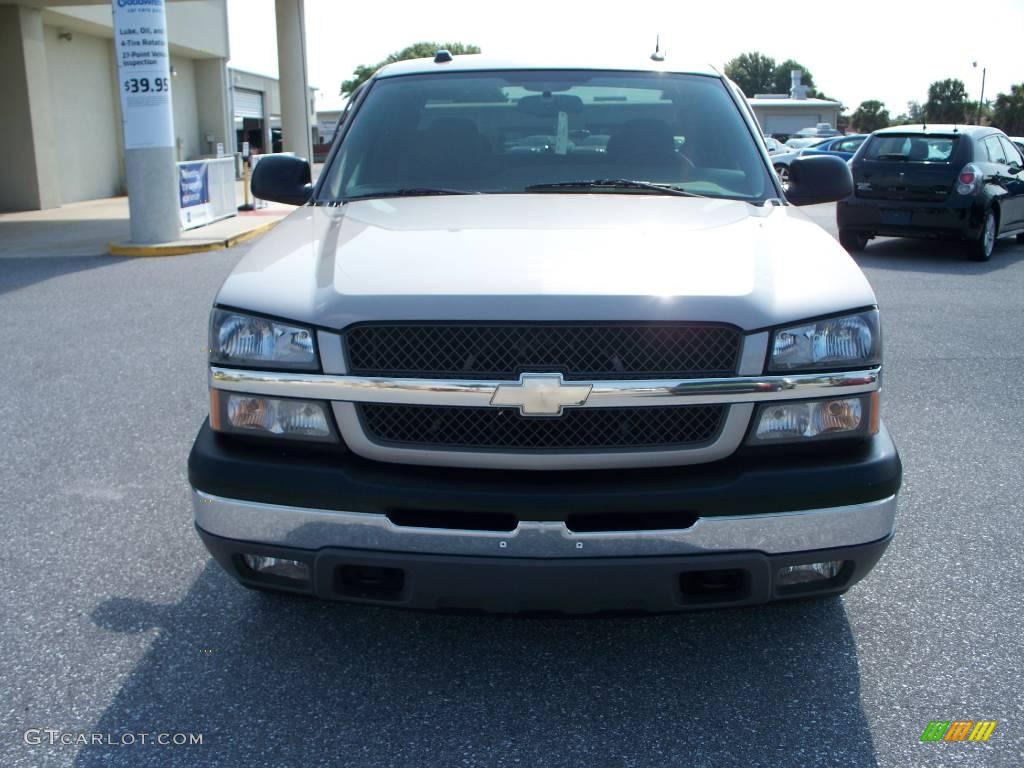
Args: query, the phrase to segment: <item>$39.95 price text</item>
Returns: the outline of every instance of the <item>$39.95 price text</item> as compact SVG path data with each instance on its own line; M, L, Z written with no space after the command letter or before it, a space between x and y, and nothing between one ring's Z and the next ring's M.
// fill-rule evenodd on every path
M131 78L124 81L123 85L125 93L142 93L155 92L157 93L169 91L169 81L167 77L144 78Z

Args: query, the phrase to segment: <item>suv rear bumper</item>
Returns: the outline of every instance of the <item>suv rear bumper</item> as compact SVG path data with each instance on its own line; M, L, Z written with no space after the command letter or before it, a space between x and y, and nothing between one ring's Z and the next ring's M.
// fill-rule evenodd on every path
M974 199L965 200L958 206L947 201L925 202L850 197L837 203L837 224L840 229L857 231L882 236L927 238L931 237L977 239L980 235L984 220L984 207Z
M501 611L530 610L592 611L617 609L666 610L748 604L789 597L842 592L866 574L884 551L894 530L895 498L901 479L900 459L885 429L862 445L810 453L750 453L707 465L653 470L537 473L506 471L446 470L369 462L347 454L306 454L227 441L203 426L188 462L197 529L208 549L233 576L248 584L339 599L418 608L468 608ZM779 567L830 560L846 562L838 577L789 593L776 584ZM307 582L290 582L253 573L242 561L245 553L305 562L311 573ZM360 585L358 573L390 574ZM647 529L627 529L633 520L648 520ZM679 526L649 525L667 516Z

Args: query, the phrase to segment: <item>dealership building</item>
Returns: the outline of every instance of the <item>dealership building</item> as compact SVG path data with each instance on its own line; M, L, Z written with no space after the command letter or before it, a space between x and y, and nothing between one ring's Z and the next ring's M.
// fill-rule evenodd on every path
M120 82L115 51L111 0L0 0L0 101L4 106L4 118L0 123L0 212L47 209L78 201L122 195L127 191ZM296 87L282 90L275 78L228 68L229 48L226 0L166 0L166 32L173 131L169 156L181 162L234 154L248 141L253 152L290 151L311 158L313 125L316 121L314 91L300 86L306 81L304 32L301 28L302 0L277 0L278 50L269 52ZM113 0L126 3L143 0Z
M789 93L781 94L758 94L748 101L764 133L770 135L789 135L808 127L812 128L821 123L826 123L835 129L842 104L832 100L807 97L808 87L802 84L802 72L794 69L791 73L791 88Z
M281 150L282 136L281 107L281 97L278 79L261 74L228 67L228 74L230 106L233 126L233 137L237 151L241 151L244 143L248 143L251 152L267 153ZM308 119L312 127L314 146L318 140L318 116L316 112L316 88L309 88L307 98Z
M27 2L0 5L0 99L5 106L5 118L0 124L3 170L0 174L0 211L54 208L70 202L125 194L125 176L120 97L114 48L111 3L60 5ZM228 30L225 0L192 0L167 3L166 13L170 59L175 152L179 161L216 155L219 144L224 152L231 152L234 131L228 91Z

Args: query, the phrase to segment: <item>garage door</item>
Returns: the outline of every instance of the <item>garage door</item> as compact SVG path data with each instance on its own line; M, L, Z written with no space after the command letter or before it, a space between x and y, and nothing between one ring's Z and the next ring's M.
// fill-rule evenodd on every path
M810 127L814 127L819 120L819 115L773 115L769 114L760 119L765 133L772 134L776 133L783 134L792 134L803 128Z
M234 119L252 118L263 119L263 96L262 92L239 88L235 88L233 92L234 100Z

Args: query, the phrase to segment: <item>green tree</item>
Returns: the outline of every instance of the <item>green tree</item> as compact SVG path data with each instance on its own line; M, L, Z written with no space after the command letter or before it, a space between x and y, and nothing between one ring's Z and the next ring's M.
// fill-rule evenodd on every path
M418 58L433 57L439 49L445 49L454 55L476 54L482 51L477 45L455 42L449 43L419 42L406 47L387 56L384 60L373 65L360 65L355 68L352 78L342 82L340 92L343 96L351 93L383 66L400 61Z
M857 132L868 133L890 126L890 114L882 102L877 100L868 100L861 103L851 116L851 121Z
M774 93L776 64L774 59L755 51L751 53L745 53L729 61L725 66L725 74L737 84L741 90L748 98L753 98L756 93ZM787 85L785 92L789 90Z
M934 82L929 86L928 99L924 106L924 116L928 122L947 123L963 123L969 105L964 84L960 79L947 79Z
M801 84L808 87L808 96L814 97L816 93L813 75L805 66L792 59L788 59L776 65L773 80L773 93L781 94L790 92L791 86L791 70L802 70Z
M891 121L891 125L899 125L918 124L922 122L923 118L923 109L918 101L912 101L907 102L907 111L899 115Z
M1003 93L998 94L995 100L992 115L992 124L1001 129L1007 134L1017 136L1024 135L1024 83L1012 85L1009 94Z

